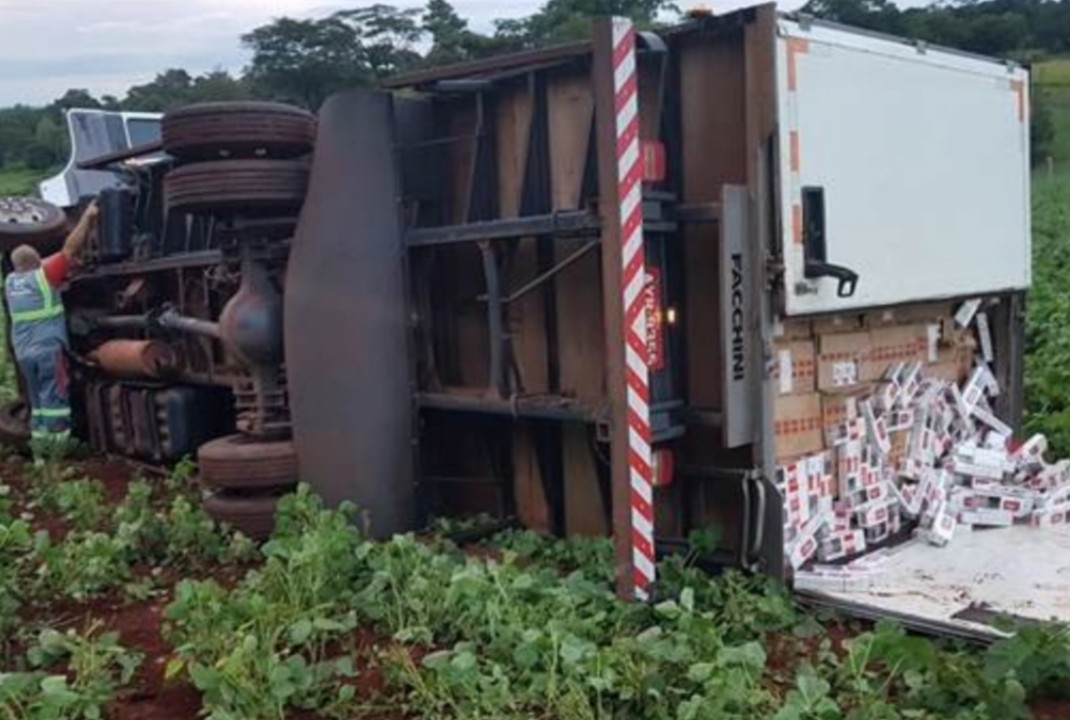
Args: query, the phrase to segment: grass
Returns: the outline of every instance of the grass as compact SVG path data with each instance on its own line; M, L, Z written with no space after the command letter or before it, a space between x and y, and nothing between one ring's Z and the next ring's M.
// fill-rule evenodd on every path
M51 174L53 170L34 170L21 165L0 167L0 196L12 196L36 194L37 182Z

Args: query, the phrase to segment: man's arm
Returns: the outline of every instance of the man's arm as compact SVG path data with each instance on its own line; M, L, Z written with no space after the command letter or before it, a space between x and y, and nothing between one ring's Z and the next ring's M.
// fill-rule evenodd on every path
M99 213L96 199L85 210L74 228L67 237L61 250L62 254L69 260L74 260L80 252Z

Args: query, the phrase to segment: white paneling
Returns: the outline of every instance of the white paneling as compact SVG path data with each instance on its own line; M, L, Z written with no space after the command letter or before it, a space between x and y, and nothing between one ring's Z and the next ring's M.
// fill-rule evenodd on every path
M1028 75L1022 68L942 50L924 49L893 40L820 25L805 30L787 18L780 22L778 60L782 225L786 272L786 314L807 314L1022 288L1029 285L1030 261ZM795 242L792 219L803 186L822 186L825 192L828 260L856 271L861 276L855 296L838 299L835 279L805 280L803 248ZM792 131L798 138L798 173L791 166ZM795 90L788 88L789 66L794 62Z

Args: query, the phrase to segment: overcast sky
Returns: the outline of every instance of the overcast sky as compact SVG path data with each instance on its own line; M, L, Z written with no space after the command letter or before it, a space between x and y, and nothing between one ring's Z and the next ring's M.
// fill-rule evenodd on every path
M371 4L375 0L135 0L0 0L0 107L18 103L43 104L53 100L69 88L86 88L96 95L111 94L121 97L128 86L149 81L161 70L178 66L196 74L220 68L238 72L246 63L249 55L240 47L239 35L280 16L321 17L337 9ZM455 8L475 30L489 31L493 19L528 15L540 5L542 0L453 0ZM717 13L752 4L754 0L710 0L691 2L679 2L682 8L705 5ZM394 0L393 4L406 7L425 5L425 0ZM805 0L781 0L781 8L795 9ZM906 0L906 4L918 4L923 0Z

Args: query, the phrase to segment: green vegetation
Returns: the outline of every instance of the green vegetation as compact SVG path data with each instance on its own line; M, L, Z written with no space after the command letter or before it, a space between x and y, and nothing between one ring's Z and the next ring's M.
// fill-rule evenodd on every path
M356 528L352 506L329 510L304 486L281 502L275 534L259 551L239 536L228 536L194 508L184 468L165 482L132 481L122 501L109 512L99 482L49 465L32 473L26 486L0 493L0 625L6 649L0 656L0 717L44 720L105 718L107 705L126 690L147 661L103 621L91 619L65 628L49 609L104 596L135 604L168 593L163 632L175 650L152 661L169 682L195 687L211 720L283 720L299 709L321 718L370 718L399 713L428 720L704 720L708 718L787 720L969 720L1029 718L1028 703L1065 694L1070 664L1070 631L1061 627L1030 628L985 650L911 636L888 622L869 629L817 622L772 581L731 572L713 579L681 555L662 562L656 601L649 605L621 602L611 590L611 545L606 539L555 541L522 530L499 533L473 554L438 535L370 541ZM33 530L45 511L70 527ZM168 566L196 579L163 580L158 569ZM147 566L157 570L134 579Z
M1026 431L1045 433L1051 442L1053 457L1070 457L1070 397L1066 394L1070 384L1070 239L1070 58L1055 58L1036 64L1034 71L1035 93L1043 95L1055 136L1051 145L1050 166L1045 163L1036 169L1033 185L1033 285L1028 297L1025 382L1026 394Z
M34 170L21 165L12 165L10 166L0 166L0 196L14 196L35 194L37 183L42 179L50 174L50 170Z

